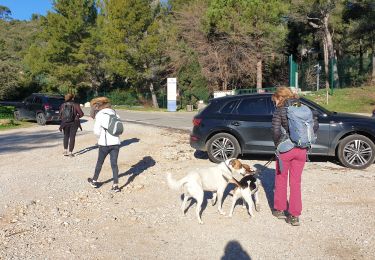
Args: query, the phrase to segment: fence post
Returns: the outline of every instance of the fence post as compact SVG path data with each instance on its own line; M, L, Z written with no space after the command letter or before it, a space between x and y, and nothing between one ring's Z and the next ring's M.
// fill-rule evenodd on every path
M289 58L289 70L290 68L289 75L289 86L292 87L298 88L298 67L297 63L293 60L293 55L290 55Z

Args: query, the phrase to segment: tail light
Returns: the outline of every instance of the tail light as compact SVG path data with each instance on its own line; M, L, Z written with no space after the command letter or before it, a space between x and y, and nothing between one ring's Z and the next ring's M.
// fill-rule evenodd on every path
M202 121L202 119L198 118L194 118L193 121L192 120L194 126L200 126L200 125Z
M45 104L44 107L45 110L52 109L52 106L49 104Z

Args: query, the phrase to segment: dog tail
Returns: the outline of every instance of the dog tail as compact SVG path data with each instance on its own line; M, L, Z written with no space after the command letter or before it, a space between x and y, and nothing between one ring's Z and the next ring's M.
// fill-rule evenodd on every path
M176 190L178 190L182 187L185 182L184 178L183 178L179 180L174 180L171 175L171 173L167 173L167 180L169 188Z

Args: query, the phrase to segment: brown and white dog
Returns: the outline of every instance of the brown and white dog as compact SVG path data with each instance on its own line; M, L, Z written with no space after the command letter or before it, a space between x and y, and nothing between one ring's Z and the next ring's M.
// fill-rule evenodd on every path
M186 203L189 197L193 197L197 202L196 215L199 223L203 224L200 214L204 196L204 191L209 191L213 192L213 206L218 198L218 210L220 214L225 214L222 209L222 200L224 192L230 179L232 181L233 174L237 175L239 174L243 176L245 174L246 170L238 159L228 159L226 161L214 166L208 168L192 170L186 176L179 180L174 180L169 172L167 175L167 180L170 188L177 190L181 188L183 189L184 197L181 207L183 214L185 214Z
M258 192L260 184L259 180L254 176L255 171L251 167L246 164L241 164L246 170L245 176L240 180L236 180L234 179L229 182L236 184L236 187L233 192L232 205L230 210L229 217L232 217L235 205L238 199L243 198L248 205L248 212L252 218L254 215L252 209L253 202L252 195L254 195L254 199L255 207L256 211L260 211L260 208Z

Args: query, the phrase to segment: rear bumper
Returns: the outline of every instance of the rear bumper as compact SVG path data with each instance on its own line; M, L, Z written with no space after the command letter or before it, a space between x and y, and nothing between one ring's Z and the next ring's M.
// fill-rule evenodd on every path
M59 113L52 112L48 112L44 115L46 115L46 120L49 121L59 121L61 120L60 117Z
M206 145L204 141L205 140L203 140L199 137L193 134L191 134L190 137L190 146L195 149L200 151L204 151L208 150L206 149Z

